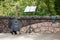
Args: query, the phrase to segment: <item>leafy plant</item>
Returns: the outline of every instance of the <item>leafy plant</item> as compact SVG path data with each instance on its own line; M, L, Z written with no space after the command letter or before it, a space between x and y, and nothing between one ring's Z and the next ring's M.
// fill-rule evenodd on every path
M60 14L60 6L59 2L60 4L59 0L0 0L0 16L15 16L16 11L15 13L16 9L15 11L16 3L18 6L18 10L19 16L36 16L34 15L41 16L47 16L54 15L52 16L60 15L59 12ZM24 13L24 9L25 11L26 6L33 6L31 5L36 6L37 6L36 12L34 13Z

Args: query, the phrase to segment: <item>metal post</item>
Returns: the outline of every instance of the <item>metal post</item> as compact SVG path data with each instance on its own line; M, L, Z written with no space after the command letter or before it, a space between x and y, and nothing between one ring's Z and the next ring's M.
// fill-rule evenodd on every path
M29 26L27 32L30 33L31 33L31 20L29 18L28 22Z
M56 16L52 16L52 23L55 23L56 21L57 16L56 18Z

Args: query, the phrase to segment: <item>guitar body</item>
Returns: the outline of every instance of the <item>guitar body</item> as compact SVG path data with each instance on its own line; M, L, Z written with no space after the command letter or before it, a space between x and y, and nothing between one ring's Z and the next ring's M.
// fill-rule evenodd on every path
M18 20L14 19L10 21L10 29L13 31L20 31L21 24L20 26L21 22Z

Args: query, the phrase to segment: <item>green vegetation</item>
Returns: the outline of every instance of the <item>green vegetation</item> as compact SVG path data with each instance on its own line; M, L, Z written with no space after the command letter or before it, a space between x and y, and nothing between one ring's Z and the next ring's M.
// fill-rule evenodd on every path
M15 16L15 10L16 12L15 7L17 3L19 8L18 10L19 16L36 16L34 15L41 16L48 16L52 15L55 16L60 15L60 0L0 0L0 16ZM29 6L34 5L32 6L37 6L37 9L35 13L24 13L24 10L27 5Z
M57 13L57 15L60 15L60 0L56 0L55 3L55 9Z

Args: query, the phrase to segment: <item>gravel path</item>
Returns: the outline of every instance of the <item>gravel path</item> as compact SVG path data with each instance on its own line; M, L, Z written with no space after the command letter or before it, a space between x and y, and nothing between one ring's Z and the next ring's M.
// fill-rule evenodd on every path
M9 33L0 33L0 40L60 40L60 33L53 34L41 33L36 33L26 34L16 35L12 35Z

